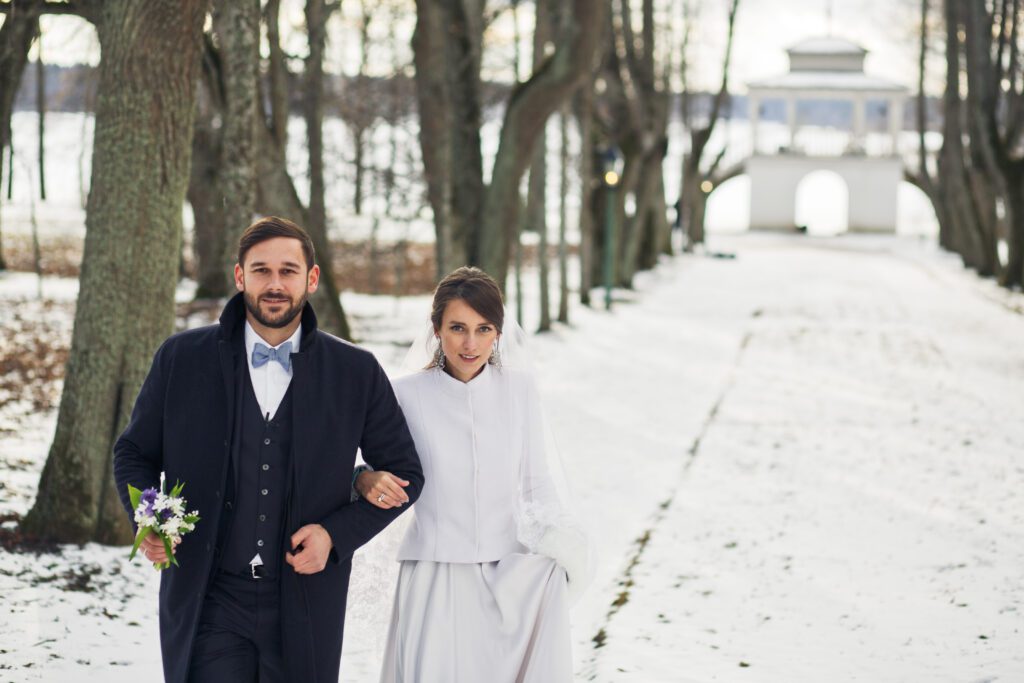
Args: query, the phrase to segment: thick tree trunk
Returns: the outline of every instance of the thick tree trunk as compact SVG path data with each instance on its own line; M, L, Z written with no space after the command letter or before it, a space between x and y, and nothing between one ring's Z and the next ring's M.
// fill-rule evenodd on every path
M255 181L255 165L259 67L260 9L259 0L214 0L213 27L219 43L223 100L219 171L219 190L224 231L221 264L226 293L234 290L233 267L237 260L237 244L242 232L252 222L256 200Z
M110 475L112 443L125 425L139 387L148 370L153 351L173 331L175 290L182 228L181 211L188 175L202 29L207 7L206 0L107 0L100 9L97 27L102 52L91 185L86 222L87 230L75 323L55 437L40 482L37 500L23 524L27 532L65 542L127 542L131 532Z
M304 109L307 131L310 184L310 201L306 228L314 242L322 275L320 288L313 299L317 309L320 326L343 339L351 339L351 332L340 301L340 292L332 261L325 204L325 191L323 149L323 119L324 101L323 62L326 43L326 25L329 12L324 0L306 0L306 18L309 48L304 79Z

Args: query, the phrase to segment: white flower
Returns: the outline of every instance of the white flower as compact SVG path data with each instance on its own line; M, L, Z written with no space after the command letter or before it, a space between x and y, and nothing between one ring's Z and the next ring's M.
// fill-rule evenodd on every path
M160 526L160 532L166 536L173 537L177 535L180 527L180 519L175 517L171 517L162 524Z
M158 525L155 517L151 515L146 515L144 511L137 511L135 517L135 522L139 528L155 527Z
M182 516L184 512L184 500L178 496L174 498L170 498L168 506L172 512L172 514L178 517Z

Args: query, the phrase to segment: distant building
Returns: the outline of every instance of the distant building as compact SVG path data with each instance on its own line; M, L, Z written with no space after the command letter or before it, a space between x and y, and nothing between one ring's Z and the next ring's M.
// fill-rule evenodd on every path
M788 49L790 68L787 74L748 83L752 154L744 165L750 180L750 229L795 230L795 202L797 185L809 173L819 170L833 171L844 179L849 193L847 226L850 231L873 232L896 232L897 193L903 170L897 143L902 124L907 90L903 85L864 73L865 48L841 38L825 37L805 40ZM851 127L849 131L824 141L801 135L799 104L813 101L848 102L852 108ZM765 141L758 132L762 105L768 100L781 100L785 103L789 136L784 140ZM866 125L868 105L884 107L888 128L887 134L869 136Z

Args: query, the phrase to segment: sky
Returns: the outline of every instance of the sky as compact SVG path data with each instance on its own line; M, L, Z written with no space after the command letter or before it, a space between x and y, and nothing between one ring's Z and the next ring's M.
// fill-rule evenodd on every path
M746 82L786 72L787 66L786 48L806 38L830 34L856 42L867 48L866 71L874 75L883 76L914 89L916 81L918 3L914 0L741 0L736 26L731 91L744 93ZM695 70L694 85L704 90L718 87L725 34L726 0L695 0L700 8L695 23L693 63ZM75 17L44 17L44 60L55 63L99 62L98 42L91 26ZM371 23L371 33L379 43L371 57L373 71L389 71L392 60L385 45L392 30L402 59L412 59L407 40L415 26L415 9L410 1L404 10L401 0L394 0L386 5L396 8L394 17L382 16ZM360 11L360 2L347 0L333 23L328 70L354 72L358 48L355 29ZM303 52L301 29L303 17L299 0L286 0L282 18L287 50L295 55ZM510 12L506 12L492 28L488 39L509 49L513 32ZM519 13L520 34L529 54L530 5L525 4ZM661 0L659 7L662 17L681 17L682 0ZM510 59L497 57L485 55L485 69L494 77ZM939 65L932 61L929 90L936 94L941 88ZM677 19L676 37L681 40L681 22Z

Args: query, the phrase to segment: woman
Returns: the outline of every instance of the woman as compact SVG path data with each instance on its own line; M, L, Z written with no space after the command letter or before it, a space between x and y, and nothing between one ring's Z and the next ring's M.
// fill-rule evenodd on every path
M426 483L414 511L414 518L397 555L401 563L381 678L385 682L571 681L572 667L569 632L567 578L576 590L586 573L587 541L566 516L548 460L535 387L521 361L522 345L504 333L504 310L500 290L492 278L479 269L463 267L446 276L435 292L431 317L433 354L425 369L393 382L422 461ZM405 503L404 482L386 472L363 471L357 475L355 489L371 503L386 508Z

